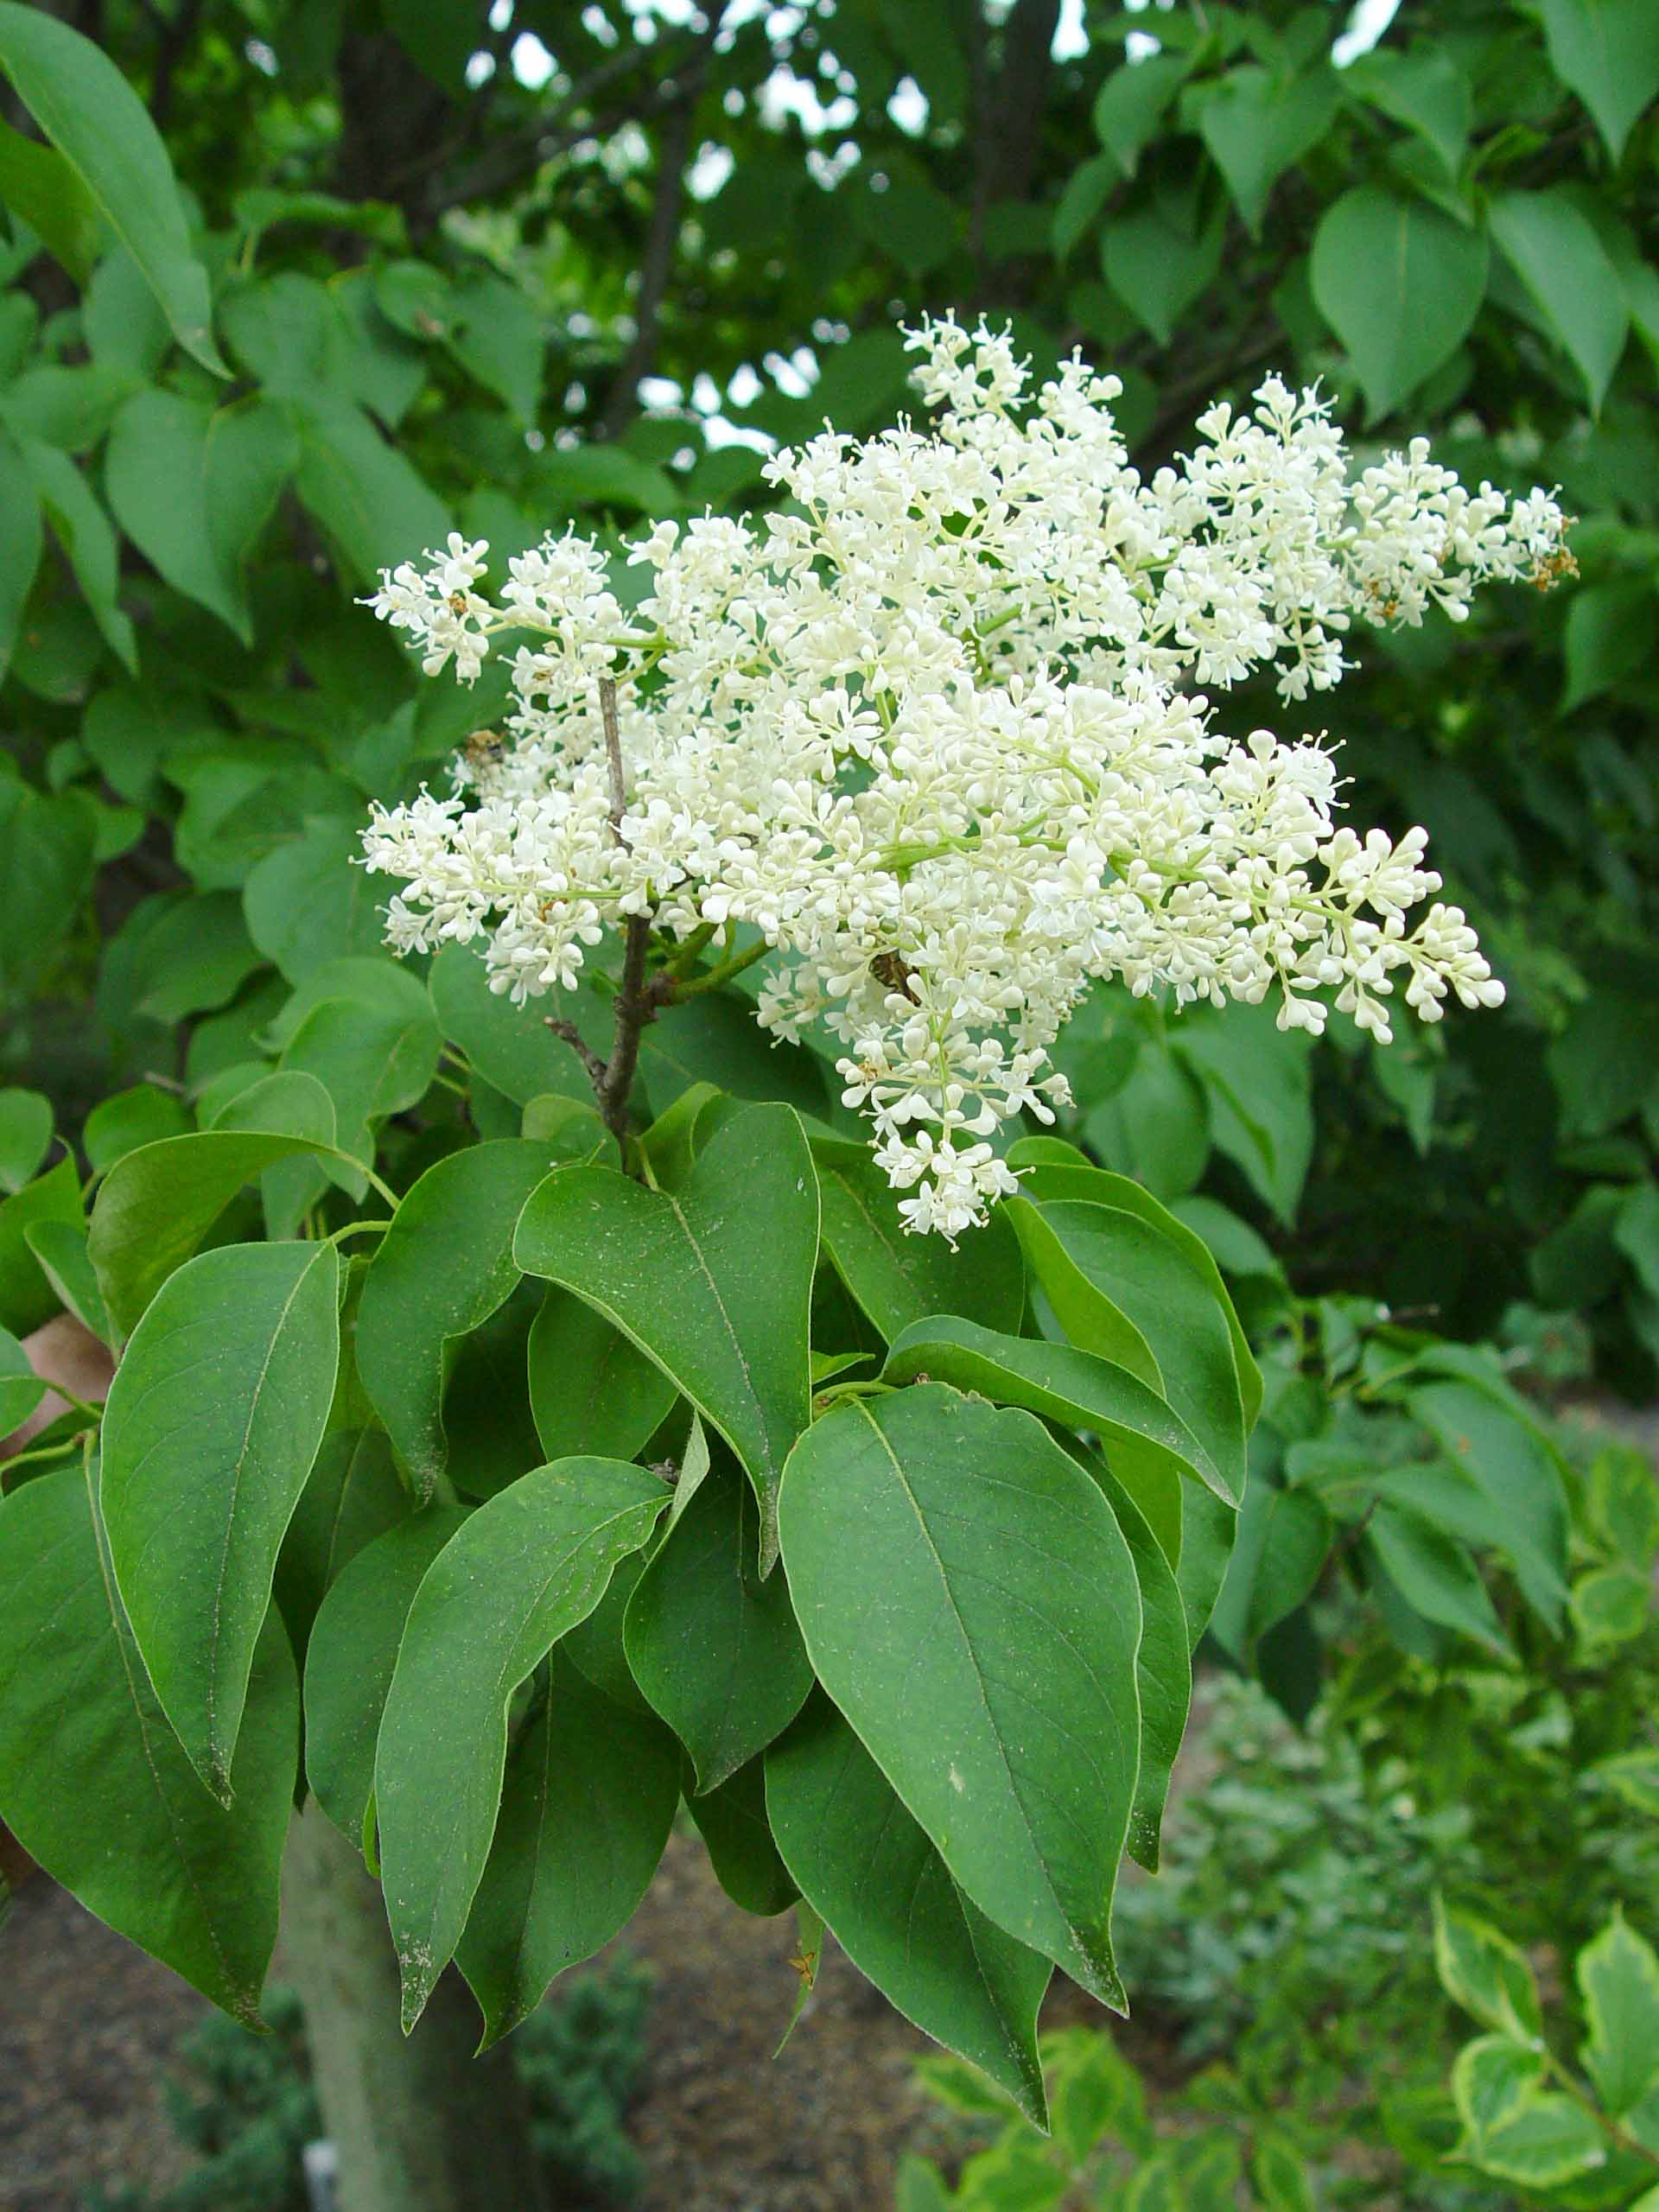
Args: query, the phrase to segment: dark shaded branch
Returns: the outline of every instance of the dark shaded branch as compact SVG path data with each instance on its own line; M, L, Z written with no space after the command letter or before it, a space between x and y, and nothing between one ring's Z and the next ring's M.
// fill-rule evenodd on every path
M602 1119L620 1143L625 1141L629 1130L629 1099L636 1071L641 1036L645 1024L655 1018L657 999L646 982L646 959L652 928L649 916L631 916L627 925L622 984L616 1001L614 1037L611 1056L596 1093Z
M591 71L531 124L497 144L457 175L439 184L435 175L454 155L454 146L444 147L429 157L424 168L434 179L433 189L424 194L423 203L433 217L499 192L587 138L603 139L632 120L645 124L658 115L674 112L687 92L681 61L695 66L699 81L724 10L717 8L709 28L669 58L654 48L626 48ZM637 99L598 116L585 112L595 95L648 62L663 63L667 60L656 96L642 101Z
M635 307L635 334L616 372L600 421L601 434L610 440L620 436L638 410L638 385L650 370L656 353L661 311L678 242L696 94L690 92L668 114L660 139L657 185L640 265Z
M152 73L149 99L149 112L158 129L164 128L170 117L176 70L195 35L203 12L204 0L181 0L175 14L170 20L150 10L158 23L158 42Z
M1001 32L1000 62L992 78L981 45L974 56L977 106L976 162L969 240L970 250L982 264L984 219L988 207L1000 201L1029 199L1040 149L1041 131L1052 64L1052 51L1059 21L1060 0L1016 0Z

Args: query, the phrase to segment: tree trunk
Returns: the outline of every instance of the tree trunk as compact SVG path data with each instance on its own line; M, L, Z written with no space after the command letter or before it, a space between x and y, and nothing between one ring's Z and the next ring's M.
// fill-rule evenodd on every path
M480 2023L470 1994L453 1967L442 1978L417 2027L406 2040L400 2030L398 1979L381 1895L356 1853L312 1802L292 1825L283 1869L283 1947L288 1973L299 1991L323 2125L338 2153L338 2212L546 2212L548 2199L531 2152L527 2101L505 2046L474 2058Z

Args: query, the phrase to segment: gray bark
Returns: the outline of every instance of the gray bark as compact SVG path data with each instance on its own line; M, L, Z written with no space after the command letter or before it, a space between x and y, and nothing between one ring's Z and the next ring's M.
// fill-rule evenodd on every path
M505 2045L475 2058L480 2016L454 1969L443 1975L414 2034L404 2039L399 2024L398 1976L380 1892L355 1852L312 1802L293 1821L283 1869L282 1936L286 1973L299 1992L324 2126L339 2155L339 2212L547 2212L548 2200L532 2156L526 2100Z

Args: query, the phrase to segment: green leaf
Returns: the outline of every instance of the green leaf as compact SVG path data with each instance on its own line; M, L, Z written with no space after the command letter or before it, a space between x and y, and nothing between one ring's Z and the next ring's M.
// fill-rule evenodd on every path
M1198 1077L1205 1093L1211 1139L1236 1165L1287 1228L1293 1226L1311 1160L1314 1135L1312 1096L1313 1054L1306 1037L1279 1032L1268 1008L1232 1004L1219 1015L1190 1010L1173 1028L1171 1050Z
M1176 326L1216 277L1225 240L1225 209L1220 203L1208 219L1201 220L1188 194L1166 190L1136 210L1116 217L1103 232L1103 270L1112 289L1161 346L1169 344Z
M1473 96L1468 77L1452 52L1430 45L1418 45L1405 52L1381 46L1355 58L1341 73L1342 88L1408 127L1432 148L1449 177L1458 175L1473 121Z
M278 494L297 461L297 441L286 413L271 403L249 398L217 410L165 391L155 388L135 394L115 417L105 467L109 496L118 522L165 579L179 591L219 617L246 645L253 639L242 563L271 515Z
M1649 1577L1621 1563L1592 1569L1579 1578L1572 1586L1570 1607L1575 1634L1582 1649L1592 1652L1635 1639L1645 1630L1654 1605Z
M1567 610L1565 639L1566 671L1560 712L1566 714L1613 689L1643 668L1651 647L1656 601L1652 583L1646 579L1624 578L1574 592Z
M1179 1559L1183 1510L1179 1481L1184 1473L1224 1495L1225 1489L1201 1446L1159 1393L1127 1370L1074 1347L997 1334L943 1314L908 1328L895 1342L883 1370L883 1379L903 1385L923 1375L1001 1403L1015 1406L1099 1436L1113 1467L1150 1520L1172 1563Z
M0 525L9 549L6 562L0 565L0 682L8 671L45 545L39 498L33 478L12 434L0 423Z
M551 1285L530 1332L527 1351L530 1402L543 1450L550 1460L586 1451L625 1459L634 1459L668 1416L678 1395L672 1379L600 1312L558 1285Z
M723 1468L703 1478L683 1508L677 1491L675 1520L639 1578L627 1607L625 1634L628 1666L641 1692L683 1745L693 1763L699 1792L720 1786L773 1741L797 1715L813 1680L783 1578L759 1579L756 1516L748 1486L735 1470Z
M1496 2177L1519 2183L1530 2190L1552 2190L1606 2164L1606 2146L1594 2117L1568 2096L1541 2088L1541 2069L1520 2046L1500 2037L1478 2039L1461 2051L1453 2069L1454 2097L1466 2132L1455 2154Z
M1212 1261L1198 1239L1158 1209L1158 1216L1090 1200L1057 1199L1036 1206L1023 1198L1009 1204L1017 1230L1067 1335L1084 1334L1081 1347L1112 1358L1119 1327L1104 1328L1099 1315L1109 1306L1148 1349L1155 1364L1149 1376L1138 1361L1121 1360L1157 1387L1205 1450L1218 1494L1235 1504L1244 1492L1245 1420L1232 1333L1231 1307Z
M360 1842L373 1793L377 1740L398 1651L415 1595L429 1567L467 1518L465 1508L436 1504L405 1518L368 1542L340 1571L321 1599L307 1643L304 1675L305 1763L308 1781L323 1810L355 1847Z
M407 1517L410 1498L397 1471L385 1435L373 1428L332 1427L325 1438L283 1541L274 1580L274 1594L296 1655L303 1658L318 1611L333 1583L366 1545ZM340 1419L341 1391L337 1388L334 1419Z
M449 1459L442 1404L454 1340L480 1326L504 1304L520 1278L511 1251L514 1226L530 1193L545 1177L545 1149L518 1139L475 1145L442 1160L426 1172L406 1194L368 1267L357 1319L356 1352L359 1376L423 1499L430 1498Z
M685 1807L706 1847L715 1876L726 1895L744 1911L760 1917L776 1916L798 1901L800 1891L779 1855L768 1821L762 1760L756 1759L718 1789L689 1797Z
M1440 1981L1453 2000L1491 2031L1535 2049L1542 2045L1542 2016L1535 1981L1524 1956L1509 1939L1478 1919L1450 1906L1437 1894L1434 1902L1434 1957Z
M821 1064L801 1047L772 1041L756 1026L751 1004L734 992L722 991L696 995L681 1005L665 1007L642 1034L639 1065L653 1108L660 1113L691 1086L707 1082L735 1097L759 1103L781 1103L820 1123L830 1112Z
M1659 1751L1620 1751L1614 1758L1604 1759L1590 1770L1594 1776L1649 1820L1659 1820Z
M387 29L419 67L446 92L458 97L467 90L467 67L486 31L478 10L467 5L434 10L423 0L381 0L381 10Z
M1134 176L1141 154L1158 131L1164 112L1189 72L1190 63L1180 55L1164 53L1122 65L1106 78L1096 97L1092 116L1097 137L1114 156L1126 176Z
M401 258L379 268L373 276L374 301L381 314L397 328L410 336L428 341L446 336L450 321L450 286L445 271L428 262Z
M1160 1829L1173 1768L1183 1742L1192 1696L1192 1677L1190 1654L1198 1639L1190 1626L1177 1577L1151 1524L1130 1491L1093 1454L1084 1463L1103 1489L1131 1554L1140 1592L1142 1632L1136 1656L1136 1684L1141 1720L1141 1756L1126 1846L1136 1861L1152 1873L1159 1868Z
M1509 192L1494 200L1488 215L1492 234L1541 312L1552 334L1580 371L1592 410L1599 410L1629 334L1629 311L1624 289L1592 224L1569 198L1560 192Z
M1198 111L1198 127L1253 236L1258 236L1273 184L1325 136L1339 103L1336 74L1327 67L1287 81L1260 66L1246 65L1230 69L1205 97Z
M524 1271L559 1282L594 1306L647 1353L732 1446L751 1477L761 1505L760 1570L767 1574L776 1556L776 1495L785 1456L808 1420L810 1300L818 1236L818 1185L804 1135L791 1108L753 1106L722 1124L678 1192L651 1192L611 1168L578 1165L556 1171L530 1198L518 1227L513 1255Z
M1077 2028L1043 2037L1043 2055L1049 2088L1054 2140L1063 2155L1080 2165L1096 2145L1109 2138L1140 2158L1149 2154L1156 2139L1147 2119L1145 2094L1140 2076L1109 2035L1088 2028Z
M411 2029L461 1936L494 1834L505 1762L509 1700L554 1643L595 1608L619 1560L643 1546L668 1500L664 1485L649 1472L613 1460L572 1459L533 1471L480 1508L447 1546L420 1585L398 1654L378 1744L375 1783L385 1896L403 1976L404 2029Z
M81 179L63 155L15 130L9 123L0 123L0 200L33 230L77 284L86 284L97 258L100 226L99 209Z
M118 247L105 255L92 273L81 308L82 332L94 364L126 379L149 382L158 375L171 343L167 321L131 254Z
M677 504L673 480L663 469L617 446L588 444L548 448L538 459L536 477L538 488L562 502L594 505L647 514L658 514L672 510Z
M1633 2110L1659 2085L1659 1962L1651 1946L1617 1912L1606 1928L1579 1953L1573 1971L1584 2004L1588 2033L1583 2053L1586 2067L1608 2113L1617 2120Z
M95 1173L105 1174L123 1157L143 1145L189 1133L190 1119L178 1096L147 1083L102 1100L89 1114L82 1133L82 1147Z
M534 427L540 410L543 361L547 343L547 327L532 298L522 285L483 270L474 270L454 289L454 317L448 334L449 350L464 368L504 402L517 422Z
M41 1093L19 1088L0 1089L0 1192L16 1193L35 1175L50 1146L54 1126L54 1110L50 1100Z
M1265 2132L1258 2136L1252 2161L1252 2174L1262 2212L1319 2212L1318 2200L1313 2194L1305 2158L1287 2135Z
M555 1093L593 1104L592 1084L572 1047L552 1035L539 1014L490 989L488 972L477 953L467 946L453 944L442 947L433 963L429 982L432 1006L445 1039L462 1050L480 1076L521 1107L539 1096ZM611 1021L608 1011L590 990L574 994L553 994L548 1001L556 1018L573 1019L593 1050L609 1050Z
M358 1000L377 1017L395 1014L411 1023L429 1009L429 1001L423 979L389 953L359 954L333 959L311 970L281 1005L274 1018L254 1027L262 1048L284 1051L311 1013L325 1002L338 999Z
M1476 1566L1468 1553L1427 1519L1385 1499L1378 1504L1368 1525L1365 1540L1389 1578L1414 1610L1429 1620L1476 1641L1502 1658L1513 1657L1512 1650Z
M44 1219L26 1229L26 1243L60 1304L102 1343L110 1344L114 1337L88 1257L86 1230L81 1223Z
M8 1436L35 1411L46 1394L47 1385L35 1372L22 1344L10 1332L0 1328L0 1439Z
M963 208L918 168L886 161L881 170L882 189L875 189L874 175L855 180L846 192L848 218L878 251L894 259L912 280L939 266L956 251L964 227Z
M1109 1940L1110 1903L1137 1779L1141 1730L1134 1671L1141 1613L1133 1560L1102 1491L1027 1413L998 1411L936 1384L838 1407L808 1432L791 1457L779 1506L783 1554L797 1615L815 1671L968 1895L1003 1929L1052 1958L1104 2002L1123 2005Z
M1236 1541L1210 1626L1216 1639L1241 1662L1255 1643L1301 1605L1313 1589L1330 1551L1333 1524L1326 1507L1308 1491L1278 1487L1258 1477L1250 1481L1237 1522Z
M1659 22L1646 0L1538 0L1551 62L1559 76L1590 109L1613 160L1618 162L1631 128L1659 90Z
M67 1156L18 1192L0 1201L0 1325L23 1338L54 1315L59 1303L29 1245L29 1233L46 1223L56 1223L79 1228L83 1217L78 1167L73 1158Z
M122 1337L129 1335L162 1283L194 1252L240 1187L289 1155L320 1149L307 1140L265 1133L207 1131L146 1144L118 1160L102 1184L93 1209L90 1236L91 1258L111 1320Z
M550 1656L547 1693L509 1753L493 1840L456 1958L486 2016L485 2048L512 2031L538 2005L554 1977L601 1948L631 1917L657 1871L679 1800L679 1755L673 1738L656 1719L620 1708L591 1686L556 1647Z
M141 100L114 63L92 42L41 10L5 0L0 6L0 64L37 122L79 178L101 214L133 257L165 312L175 335L192 357L217 376L229 374L213 342L207 276L192 252L182 207L165 148Z
M774 1836L789 1870L855 1963L908 2019L997 2082L1034 2126L1046 2126L1046 2105L1036 2041L1036 2015L1052 1974L1048 1960L1002 1932L962 1894L932 1844L896 1797L890 1784L841 1714L819 1694L766 1761L766 1805Z
M1351 356L1372 419L1389 413L1452 356L1472 327L1484 294L1489 254L1484 236L1421 201L1398 197L1375 185L1349 189L1327 209L1314 237L1310 270L1314 301Z
M79 1469L46 1473L0 1503L0 1815L24 1848L102 1920L154 1955L245 2025L257 2025L259 1994L276 1931L278 1871L291 1803L297 1743L297 1706L292 1660L279 1621L268 1618L255 1652L228 1810L213 1801L190 1765L157 1705L120 1605L89 1491Z
M320 397L292 404L300 436L300 457L295 486L301 501L339 546L347 567L360 582L372 582L380 569L442 544L452 523L447 508L399 451L385 441L366 412L353 405Z
M1122 175L1122 166L1115 155L1106 152L1082 163L1071 175L1052 220L1051 242L1055 261L1063 264L1096 222Z
M1148 1343L1122 1308L1104 1292L1069 1251L1042 1209L1026 1198L1007 1202L1001 1208L1015 1229L1033 1275L1063 1330L1076 1345L1136 1376L1155 1395L1163 1395L1162 1376Z
M486 1499L518 1480L527 1470L544 1462L530 1402L527 1372L528 1337L536 1313L536 1292L526 1287L480 1327L454 1341L454 1364L444 1402L444 1420L455 1441L448 1472L456 1488L469 1497Z
M142 935L132 949L140 979L134 994L133 1011L168 1024L226 1004L262 963L245 928L238 899L229 891L218 890L160 899L145 909Z
M1409 1410L1435 1435L1453 1461L1477 1485L1491 1515L1490 1540L1512 1559L1522 1594L1553 1633L1560 1634L1567 1599L1567 1509L1561 1476L1552 1450L1533 1425L1499 1397L1471 1382L1448 1381L1433 1382L1410 1392Z
M255 1644L269 1606L278 1550L320 1446L339 1368L339 1258L331 1244L226 1246L197 1256L164 1283L135 1332L111 1382L104 1423L101 1503L117 1583L158 1701L208 1787L225 1802Z
M867 1151L856 1161L841 1155L820 1170L823 1243L836 1269L859 1306L889 1343L930 1313L950 1313L1002 1332L1017 1330L1024 1307L1025 1281L1022 1257L1003 1212L995 1210L984 1227L964 1236L954 1251L942 1236L906 1235L898 1211L897 1195Z
M283 1134L308 1140L322 1147L333 1147L335 1134L334 1109L328 1093L315 1077L293 1069L257 1075L236 1088L233 1094L209 1106L213 1093L205 1090L199 1103L208 1128ZM283 1240L272 1230L273 1242Z
M335 957L372 955L384 941L384 889L359 866L361 823L347 820L321 820L309 824L299 836L277 845L250 871L242 893L251 942L296 985Z
M333 1098L337 1119L339 1151L353 1161L372 1161L378 1124L388 1116L406 1110L423 1097L437 1066L441 1043L436 1023L423 1006L404 1009L388 1001L370 1004L359 998L325 999L313 1007L283 1049L281 1068L314 1075ZM349 1194L360 1201L368 1185L362 1172L324 1157L322 1165Z
M560 1649L583 1675L613 1702L636 1713L652 1716L652 1709L635 1683L626 1659L624 1635L627 1604L645 1563L644 1554L636 1554L620 1562L601 1600L592 1613L563 1638Z
M72 458L36 438L23 439L20 449L47 516L73 569L99 632L130 674L137 671L137 645L131 622L118 604L118 549L115 532L103 508Z

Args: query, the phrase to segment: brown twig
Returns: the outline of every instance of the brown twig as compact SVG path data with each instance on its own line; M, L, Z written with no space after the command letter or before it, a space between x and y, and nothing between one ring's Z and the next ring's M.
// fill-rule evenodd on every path
M588 1046L572 1020L561 1017L545 1017L545 1026L576 1052L592 1084L601 1119L622 1145L629 1134L629 1102L636 1071L642 1032L672 989L671 978L648 979L647 967L652 927L650 914L629 916L626 931L623 975L614 1003L613 1039L607 1057ZM603 677L598 685L608 768L611 827L619 844L627 844L623 830L626 798L614 678Z

